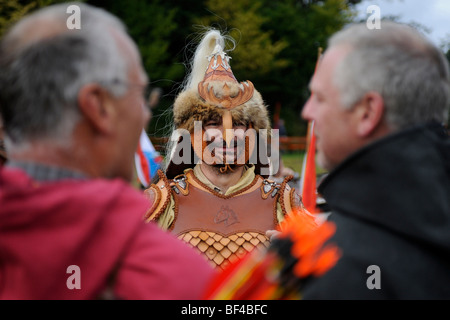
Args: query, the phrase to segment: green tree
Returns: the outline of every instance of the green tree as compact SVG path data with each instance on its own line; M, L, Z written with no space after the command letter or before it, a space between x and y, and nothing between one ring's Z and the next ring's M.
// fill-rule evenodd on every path
M136 41L141 54L144 67L149 76L151 83L151 87L159 87L164 91L159 104L153 111L152 119L147 129L150 134L158 136L164 136L168 134L171 121L171 105L175 96L174 89L182 80L185 70L180 56L176 54L180 49L175 46L179 25L176 19L184 14L178 5L169 5L170 0L165 1L159 0L148 1L144 0L135 0L131 1L121 0L110 1L104 0L87 0L92 5L103 8L117 16L124 22L131 37Z
M278 54L289 44L283 40L273 41L271 37L271 32L267 30L263 30L262 26L268 19L261 14L262 1L248 0L235 0L231 2L222 1L208 0L206 4L211 14L207 16L195 19L195 21L204 26L213 26L217 25L220 30L227 29L228 34L236 40L236 48L232 53L232 67L238 79L244 80L248 79L252 80L266 76L275 69L285 66L288 62L277 58ZM219 27L225 22L225 27Z
M264 26L265 30L272 30L273 41L283 41L290 44L280 53L279 58L289 62L285 67L272 71L269 77L262 79L265 100L270 101L271 106L281 105L280 117L284 118L286 122L286 127L290 135L304 135L306 131L306 123L299 118L301 110L306 100L309 96L308 85L313 74L317 59L319 47L325 49L327 40L329 36L340 29L346 24L352 21L355 15L351 5L347 1L341 0L310 1L286 0L281 2L276 1L264 0L263 15L268 18Z
M15 22L31 10L36 4L33 2L26 5L20 4L18 0L0 0L0 35L3 35L6 30Z
M165 83L158 83L158 86L167 86L171 84L171 79L181 78L183 71L183 67L175 62L169 49L172 33L177 27L174 18L178 10L177 8L167 8L162 4L163 0L155 0L151 1L141 0L128 1L124 0L107 1L103 0L89 0L90 4L103 8L119 17L125 24L131 37L136 41L142 56L144 66L150 77L153 84L160 82L164 79L169 79L169 84Z
M251 80L268 105L272 115L276 113L275 105L281 105L281 115L285 120L290 135L303 135L306 131L306 124L300 119L300 111L309 94L307 87L317 59L318 46L325 47L327 37L353 19L352 4L360 1L330 0L302 0L244 0L222 1L202 0L196 1L174 0L133 1L117 0L113 2L104 0L89 0L92 4L101 6L115 14L125 21L132 36L137 42L141 50L145 66L153 82L164 89L164 95L160 105L155 111L150 128L151 133L162 134L166 132L161 129L171 122L170 108L186 72L185 63L189 62L202 33L208 28L214 27L232 36L238 44L232 54L231 64L235 75L240 81Z
M300 111L308 96L307 86L314 69L319 46L324 47L329 36L347 23L352 21L354 14L348 1L342 0L311 1L285 0L281 1L261 0L251 0L218 1L208 0L204 3L208 9L208 14L194 19L198 25L215 27L223 31L227 31L237 42L237 47L232 53L233 60L231 62L234 73L239 80L251 80L268 104L272 115L278 112L275 106L281 105L281 116L285 119L289 134L294 135L305 135L306 125L300 118Z
M0 0L0 36L2 36L7 29L13 24L25 15L36 9L44 7L52 3L62 2L63 1L41 0L28 1L10 0Z
M272 116L276 111L275 105L281 105L281 116L285 119L288 133L292 135L305 135L306 124L301 121L300 112L309 94L307 87L314 70L318 47L325 47L327 37L353 19L352 5L360 0L239 0L223 1L201 0L196 1L174 0L140 0L126 1L88 0L87 2L111 12L124 21L128 28L130 35L136 40L142 55L144 65L154 86L162 87L164 93L160 104L154 111L154 116L149 129L152 134L163 135L168 132L162 129L169 126L171 121L171 106L186 72L185 63L189 61L205 28L214 27L231 35L237 41L237 47L232 53L232 69L239 81L251 80L262 95L270 109ZM52 0L0 0L0 31L28 12L49 4L64 1Z

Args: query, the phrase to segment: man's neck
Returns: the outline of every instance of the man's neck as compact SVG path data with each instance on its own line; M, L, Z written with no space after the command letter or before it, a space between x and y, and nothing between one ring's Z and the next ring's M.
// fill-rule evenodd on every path
M26 172L33 180L38 181L54 181L66 179L85 179L86 175L78 171L69 169L63 167L35 162L29 161L21 161L9 160L6 166L14 168L18 168Z
M228 170L224 173L220 172L220 167L212 166L204 163L200 163L200 168L205 176L209 181L220 189L223 194L232 186L238 183L242 176L244 172L244 166L238 166L234 167L232 171Z
M90 161L79 161L80 156L82 159L82 150L78 150L75 154L68 149L50 144L41 143L43 144L34 144L27 149L19 150L15 150L8 154L10 162L21 163L33 163L53 167L63 168L72 171L79 172L87 176L97 176L90 167Z

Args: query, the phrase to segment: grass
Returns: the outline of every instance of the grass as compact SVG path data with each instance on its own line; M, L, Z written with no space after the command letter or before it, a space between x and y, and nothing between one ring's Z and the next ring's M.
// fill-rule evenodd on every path
M305 155L305 151L301 151L299 152L286 152L281 155L284 164L284 166L292 169L300 174L301 174L303 165L303 159ZM316 165L316 173L319 175L327 172L323 169Z

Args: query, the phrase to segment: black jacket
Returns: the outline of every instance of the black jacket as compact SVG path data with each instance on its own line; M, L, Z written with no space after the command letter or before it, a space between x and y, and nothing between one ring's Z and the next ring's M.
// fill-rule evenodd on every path
M351 156L326 177L319 187L319 191L325 198L331 210L329 221L333 221L337 228L334 236L330 241L336 243L342 252L342 256L334 268L320 278L314 278L307 283L303 291L303 299L450 299L450 139L444 129L437 125L428 125L407 130L380 140L360 150ZM380 285L380 289L372 288L374 284Z

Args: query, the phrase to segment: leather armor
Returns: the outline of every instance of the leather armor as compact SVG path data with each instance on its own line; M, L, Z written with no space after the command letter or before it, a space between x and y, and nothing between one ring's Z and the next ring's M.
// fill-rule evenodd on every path
M145 191L148 197L153 200L153 204L146 217L147 221L152 220L156 221L165 210L169 202L169 196L173 197L175 204L175 218L169 228L179 238L198 250L210 261L213 266L223 269L229 264L241 258L255 248L266 248L269 244L269 240L265 235L265 231L276 229L278 224L277 213L277 203L281 197L280 203L284 215L292 210L292 205L300 205L300 198L287 183L288 179L279 184L256 175L253 181L247 187L226 196L210 188L197 179L191 170L184 174L180 175L169 181L161 172L160 181Z

